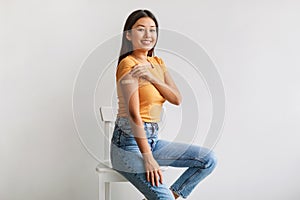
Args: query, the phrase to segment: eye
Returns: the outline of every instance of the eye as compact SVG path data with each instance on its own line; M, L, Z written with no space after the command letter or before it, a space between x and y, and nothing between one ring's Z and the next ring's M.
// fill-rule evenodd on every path
M144 28L138 28L137 31L142 32L144 31Z
M156 32L156 29L151 29L150 32L154 32L152 33Z

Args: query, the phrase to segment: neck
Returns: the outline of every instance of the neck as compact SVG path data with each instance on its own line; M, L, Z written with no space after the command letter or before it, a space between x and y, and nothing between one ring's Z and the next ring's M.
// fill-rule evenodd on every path
M139 60L147 60L148 51L135 51L132 53L132 57L133 56Z

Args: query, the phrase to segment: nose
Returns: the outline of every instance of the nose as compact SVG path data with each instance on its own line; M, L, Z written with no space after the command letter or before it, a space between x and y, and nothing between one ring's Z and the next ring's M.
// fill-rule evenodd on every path
M151 35L150 30L146 29L145 32L145 36L146 38L151 37Z

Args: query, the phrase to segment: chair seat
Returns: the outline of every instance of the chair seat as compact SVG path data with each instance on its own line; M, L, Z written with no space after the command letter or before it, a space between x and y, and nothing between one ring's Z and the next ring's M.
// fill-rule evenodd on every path
M96 168L96 170L101 177L102 181L105 182L128 182L128 180L119 173L113 169L109 167L105 166L101 165L103 164L98 164ZM160 168L163 172L167 170L169 168L165 166L160 167Z
M128 182L128 180L119 173L113 169L102 165L103 164L99 164L96 168L97 173L101 176L101 181L106 182Z
M100 164L96 167L96 171L100 173L115 173L120 174L113 169L105 166L104 166ZM165 166L163 166L159 168L163 171L165 171L170 167Z

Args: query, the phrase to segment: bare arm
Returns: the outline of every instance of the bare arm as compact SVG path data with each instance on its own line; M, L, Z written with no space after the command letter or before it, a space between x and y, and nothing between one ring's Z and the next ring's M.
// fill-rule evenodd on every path
M163 179L161 170L160 170L159 166L153 157L144 129L144 124L140 115L139 106L140 108L139 100L138 83L138 79L131 76L131 74L128 74L121 78L121 80L117 83L121 85L120 86L125 102L127 109L131 127L136 141L144 159L145 169L148 182L151 181L152 185L156 184L158 187L158 182L162 183Z
M162 81L151 74L151 72L147 69L152 65L146 64L139 64L141 65L136 65L131 72L132 76L138 78L142 78L146 79L152 83L164 98L168 101L173 104L178 105L181 103L182 99L181 95L178 89L169 72L167 70L164 74L164 81Z
M130 124L133 131L134 136L138 141L138 143L141 153L147 153L151 152L151 151L148 144L143 125L143 122L140 115L139 104L138 82L137 78L133 78L130 74L126 74L119 82L120 86L125 102L127 108L127 112L130 120Z
M151 81L155 87L156 87L163 97L171 103L176 105L180 105L182 98L180 93L176 85L168 71L164 73L164 76L165 82L162 81L154 77L155 78Z

